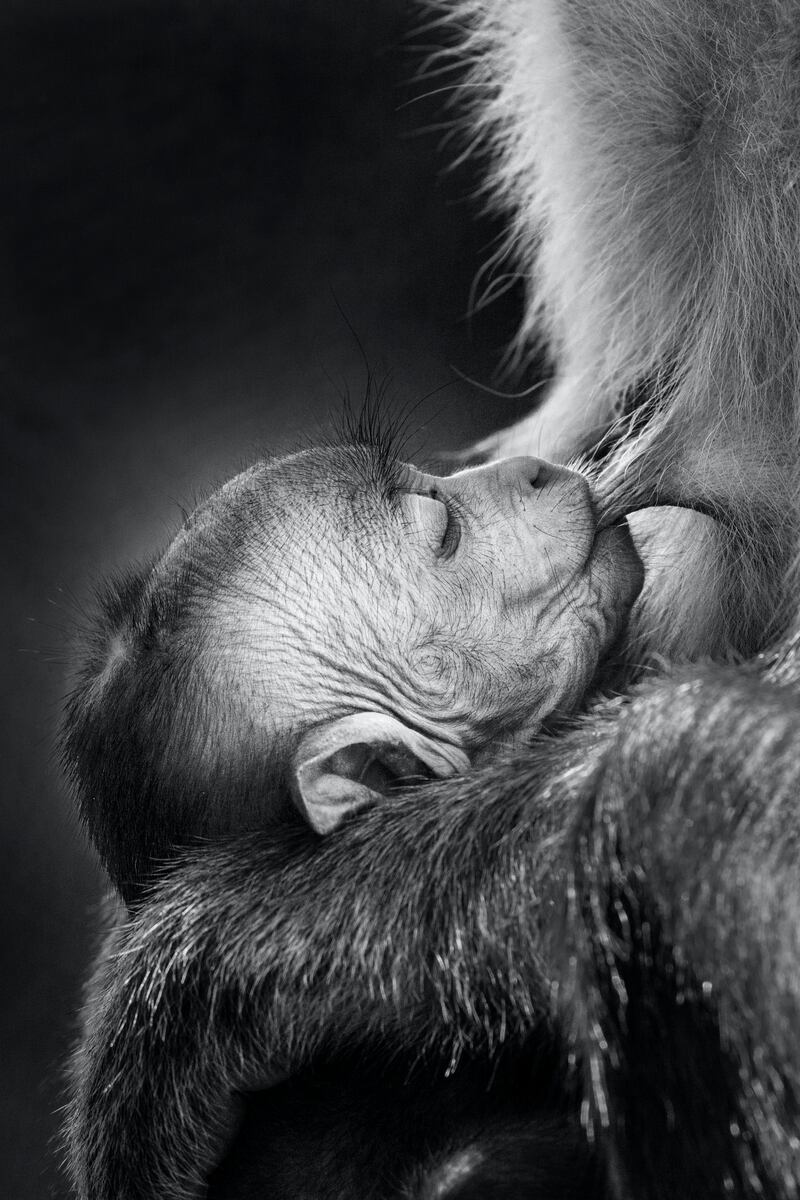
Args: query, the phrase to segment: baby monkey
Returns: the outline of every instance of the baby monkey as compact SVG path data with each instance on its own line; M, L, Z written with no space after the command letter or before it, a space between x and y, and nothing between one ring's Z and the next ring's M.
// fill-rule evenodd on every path
M602 660L619 636L642 583L642 570L624 522L599 530L589 485L579 473L532 458L514 458L440 478L399 460L384 447L359 444L310 450L258 464L231 480L192 514L168 550L152 567L109 589L66 712L65 761L77 788L82 814L113 879L129 902L158 863L172 857L177 845L290 818L296 809L319 834L331 831L347 812L408 783L462 772L497 743L535 730L547 716L573 711L585 696Z

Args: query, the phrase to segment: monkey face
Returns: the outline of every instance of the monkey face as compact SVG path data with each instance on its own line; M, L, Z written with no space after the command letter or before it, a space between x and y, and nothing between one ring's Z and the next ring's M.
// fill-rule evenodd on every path
M404 659L416 680L419 713L458 729L463 744L473 746L518 728L534 726L551 713L573 709L589 686L600 660L618 634L642 583L642 569L624 524L598 533L590 489L583 477L562 467L524 456L442 477L431 476L408 465L398 484L399 539L391 539L393 577L404 576L405 609L425 631L421 639L408 638L414 652Z
M535 728L549 714L572 710L584 697L601 657L616 638L641 584L641 568L624 525L598 530L587 481L570 471L524 457L441 477L423 473L380 446L358 444L323 448L259 464L230 481L192 514L164 556L110 595L70 710L68 740L101 851L116 879L136 880L146 864L186 838L258 826L297 808L319 833L333 829L346 813L412 781L463 772L496 740Z
M218 649L248 647L241 666L255 703L301 728L363 711L382 712L471 753L498 736L534 726L551 713L574 709L596 673L598 662L616 638L642 583L641 567L625 525L598 531L588 483L576 473L532 458L517 458L439 478L402 462L387 463L369 446L315 449L246 473L220 492L216 508L202 523L238 533L237 553L229 555L235 585L216 590L215 641Z

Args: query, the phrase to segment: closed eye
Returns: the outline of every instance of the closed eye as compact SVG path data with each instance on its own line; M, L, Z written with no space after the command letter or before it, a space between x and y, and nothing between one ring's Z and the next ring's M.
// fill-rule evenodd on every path
M461 522L450 500L434 488L424 493L407 492L404 497L408 513L412 521L412 527L420 531L433 551L438 557L449 558L455 551L459 543L461 534Z
M437 492L432 497L445 506L447 517L446 526L441 541L440 550L442 557L449 558L454 554L460 542L462 525L456 508L449 498Z

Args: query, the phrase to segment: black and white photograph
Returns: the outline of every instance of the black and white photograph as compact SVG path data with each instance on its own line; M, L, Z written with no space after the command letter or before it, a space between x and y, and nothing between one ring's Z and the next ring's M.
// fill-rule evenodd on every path
M4 570L1 858L0 1196L19 1200L800 1200L800 0L6 0L0 7L0 393Z

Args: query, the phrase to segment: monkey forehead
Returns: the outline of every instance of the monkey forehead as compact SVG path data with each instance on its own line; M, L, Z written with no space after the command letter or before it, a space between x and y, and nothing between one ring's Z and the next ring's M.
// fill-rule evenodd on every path
M354 513L360 506L359 502L385 495L392 487L397 464L388 461L379 448L368 445L342 445L311 448L278 458L262 460L228 481L192 512L181 534L219 533L234 541L243 535L255 537L262 531L280 530L308 510ZM182 539L180 534L175 543L176 548Z
M152 583L156 589L179 599L182 612L189 617L188 632L200 638L204 628L216 637L221 623L233 626L248 642L285 634L302 641L304 621L321 633L339 614L343 620L366 602L365 594L389 572L391 535L387 501L390 481L378 452L369 446L328 446L258 463L230 480L193 512L159 564Z
M369 447L332 446L305 450L285 457L260 461L229 480L192 511L155 568L164 586L185 575L187 565L194 565L197 582L223 581L228 573L250 563L283 561L299 555L302 543L317 542L319 551L324 549L324 532L334 532L340 543L354 527L365 508L365 501L383 491L377 457Z
M330 515L340 522L344 520L357 524L366 516L372 529L377 532L380 526L378 505L392 495L399 473L406 468L391 455L386 455L380 447L364 444L344 444L306 450L271 463L264 483L274 491L276 499L283 502L282 510L298 514ZM340 530L345 535L349 527L346 523Z
M137 587L126 589L103 618L102 670L111 671L131 654L148 645L163 653L208 653L221 632L220 620L237 635L225 640L229 648L241 639L246 652L269 637L270 630L301 642L313 630L302 627L309 622L319 631L329 625L332 612L339 606L343 618L364 602L375 563L391 557L378 551L381 522L374 519L378 506L371 501L384 489L378 457L369 447L330 446L257 463L228 481L193 511L167 549L137 575Z

